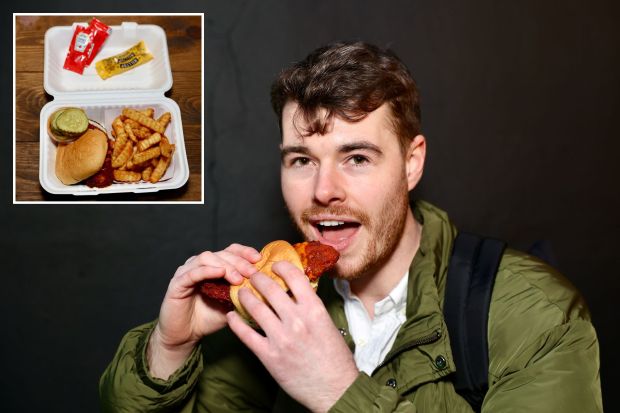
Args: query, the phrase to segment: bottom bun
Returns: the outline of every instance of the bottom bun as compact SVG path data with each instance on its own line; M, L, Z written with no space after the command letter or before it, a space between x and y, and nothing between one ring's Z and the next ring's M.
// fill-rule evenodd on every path
M285 292L289 290L285 282L278 275L273 272L272 268L273 264L279 261L288 261L298 268L303 272L304 270L300 257L293 246L286 241L278 240L267 244L261 251L261 260L255 264L257 270L267 275L279 284ZM240 285L231 285L230 290L230 298L235 307L236 311L247 321L252 325L256 325L254 321L250 315L241 304L239 300L238 295L240 288L245 287L249 288L255 295L264 302L267 302L264 298L252 285L247 277ZM318 279L314 284L318 284ZM317 286L313 285L314 289Z

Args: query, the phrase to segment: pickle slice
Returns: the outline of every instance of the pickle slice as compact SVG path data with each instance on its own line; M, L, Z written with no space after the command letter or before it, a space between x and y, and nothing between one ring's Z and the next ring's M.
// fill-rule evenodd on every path
M56 118L52 120L52 129L58 131L62 134L68 136L74 136L84 134L88 128L89 122L87 115L82 109L76 108L67 108L59 114Z
M56 122L58 118L65 110L66 109L61 109L59 110L58 110L51 115L50 122L50 126L53 131L58 132L58 128L56 124Z

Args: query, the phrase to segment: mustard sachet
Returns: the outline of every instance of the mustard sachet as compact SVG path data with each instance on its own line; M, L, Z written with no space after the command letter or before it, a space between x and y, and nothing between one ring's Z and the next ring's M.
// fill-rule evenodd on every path
M96 63L96 70L100 77L104 80L110 77L120 74L137 67L152 60L153 56L149 52L143 40L140 42L123 52L114 56L101 60Z

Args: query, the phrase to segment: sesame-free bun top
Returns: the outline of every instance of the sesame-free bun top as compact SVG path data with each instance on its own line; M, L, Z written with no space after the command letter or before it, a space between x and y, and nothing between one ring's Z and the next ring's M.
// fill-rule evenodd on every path
M279 276L272 271L272 265L279 261L289 261L303 272L304 270L300 257L293 246L287 242L279 239L268 244L261 250L261 260L255 264L257 271L264 273L274 280L282 287L284 291L288 291L289 289L285 282ZM237 311L243 318L252 323L252 318L239 301L238 296L239 289L243 287L247 287L260 299L265 302L264 298L251 284L249 279L245 278L240 285L231 285L230 292L230 297Z
M58 178L64 185L71 185L79 182L97 173L102 167L105 160L108 144L108 140L106 135L102 130L89 128L83 135L73 142L66 144L59 144L56 156L55 171Z

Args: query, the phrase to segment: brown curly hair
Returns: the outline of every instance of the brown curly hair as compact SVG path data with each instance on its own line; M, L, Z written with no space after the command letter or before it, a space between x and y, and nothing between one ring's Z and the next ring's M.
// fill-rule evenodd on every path
M298 114L302 115L307 126L301 132L303 136L326 133L333 115L350 122L360 121L368 114L387 102L391 110L392 124L404 154L412 139L421 132L421 115L419 103L419 94L415 82L407 68L393 52L364 42L339 42L316 49L304 59L283 70L271 86L271 104L278 118L280 128L282 128L282 113L286 102L293 101L298 104ZM325 109L324 115L319 116L319 109Z

